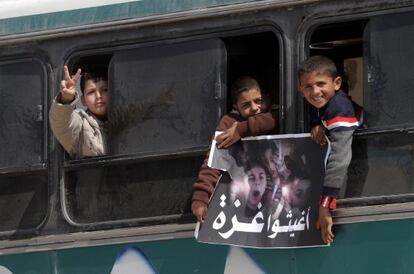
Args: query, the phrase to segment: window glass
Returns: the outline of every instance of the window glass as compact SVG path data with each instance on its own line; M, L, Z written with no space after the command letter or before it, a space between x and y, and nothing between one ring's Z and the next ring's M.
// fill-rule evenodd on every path
M368 91L365 96L364 104L367 116L366 120L369 127L377 128L392 127L414 127L414 108L410 106L410 102L414 102L414 73L412 73L412 64L414 60L414 47L412 46L414 42L414 12L389 15L381 16L371 18L366 28L365 37L366 43L364 48L367 59L367 66L366 68L368 84Z
M143 223L151 223L151 220L144 221L147 218L165 216L162 220L154 220L158 222L177 221L185 217L184 213L190 213L190 205L192 186L195 181L198 170L205 155L197 157L191 157L126 164L75 170L66 173L66 204L70 216L75 222L82 223L139 218L143 218ZM171 215L172 219L164 218Z
M35 61L24 61L16 63L0 63L0 168L21 167L43 163L43 128L42 105L42 93L44 90L44 72L40 64Z
M110 142L109 149L112 154L150 153L160 154L170 151L176 151L208 146L210 142L212 133L220 116L220 106L226 103L220 99L223 95L225 68L225 49L223 43L220 39L207 40L153 47L134 49L116 52L111 59L109 77L111 96L111 105L109 115L109 136Z
M40 225L46 216L48 205L48 194L47 177L46 172L38 172L38 173L19 175L2 175L0 178L0 219L2 220L0 223L0 231L4 231L28 229L33 229Z
M414 137L412 133L395 132L397 133L392 133L361 136L354 137L353 150L353 157L348 172L348 181L347 185L343 187L343 197L364 197L397 194L414 193L414 184L411 182L414 175Z

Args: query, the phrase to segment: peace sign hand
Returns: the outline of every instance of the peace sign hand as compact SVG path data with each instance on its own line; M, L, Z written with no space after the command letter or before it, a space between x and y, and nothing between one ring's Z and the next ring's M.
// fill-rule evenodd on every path
M76 73L72 79L69 73L68 67L65 64L64 68L65 80L61 80L61 101L64 105L71 102L75 99L76 95L76 84L81 74L81 69L78 69Z

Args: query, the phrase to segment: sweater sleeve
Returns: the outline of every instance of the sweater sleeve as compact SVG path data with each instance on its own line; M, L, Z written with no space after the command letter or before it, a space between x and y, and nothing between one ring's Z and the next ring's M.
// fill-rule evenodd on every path
M208 152L204 161L200 169L197 180L193 186L193 190L192 201L200 201L208 204L211 196L214 191L216 185L221 174L219 170L211 168L207 166L209 156L209 152ZM223 116L218 125L217 128L218 131L222 131L228 129L236 121L233 117L229 115Z
M241 138L253 136L264 135L271 133L275 128L277 123L275 117L269 112L265 113L261 113L250 117L245 121L239 122L237 126L237 130Z
M55 98L52 104L49 113L49 119L51 128L56 138L66 151L73 156L72 153L74 151L79 140L79 138L82 128L82 120L79 113L74 111L78 96L71 104L63 104L59 102L60 94Z
M324 182L322 195L324 196L337 197L339 191L343 184L346 179L348 167L350 163L352 156L352 143L354 130L346 130L344 131L331 131L329 137L331 146L331 150L329 154L326 168Z

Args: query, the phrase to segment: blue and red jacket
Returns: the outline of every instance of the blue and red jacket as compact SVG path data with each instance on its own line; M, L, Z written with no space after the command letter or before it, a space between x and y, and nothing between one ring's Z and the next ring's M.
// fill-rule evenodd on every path
M323 125L327 131L327 135L330 142L330 149L327 160L322 194L321 205L331 208L336 208L336 198L343 184L346 179L348 167L352 157L352 140L354 131L363 124L363 108L353 102L347 94L340 89L324 107L318 110L319 116L319 123Z

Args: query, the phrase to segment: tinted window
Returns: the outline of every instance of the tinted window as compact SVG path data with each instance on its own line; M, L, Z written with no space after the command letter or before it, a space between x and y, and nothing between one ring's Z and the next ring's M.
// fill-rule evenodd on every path
M414 193L414 184L411 182L414 175L414 136L410 133L389 133L387 134L381 134L366 136L359 136L354 139L353 150L353 158L348 171L348 182L343 191L345 197L361 197L410 193Z
M222 41L218 39L207 40L154 47L135 49L116 52L111 60L110 72L111 108L109 115L110 122L110 151L115 154L147 153L158 154L168 151L173 151L209 146L211 135L220 116L220 104L226 105L220 99L224 93L225 51Z
M414 13L402 13L400 14L373 17L368 23L365 34L367 43L365 45L365 54L367 58L367 68L368 92L366 92L365 107L367 114L367 122L369 126L379 128L393 126L414 126L414 108L409 105L414 101L414 74L412 71L412 65L414 61L414 47L412 46L414 42Z
M29 166L43 163L43 128L42 105L42 93L44 90L44 72L40 63L33 61L24 61L17 63L0 63L0 168L19 167Z
M2 220L0 223L0 231L5 231L26 229L35 228L40 225L46 216L48 204L48 194L47 177L46 172L39 172L39 173L20 175L4 175L0 177L0 219Z
M66 186L67 196L67 204L71 218L77 222L82 223L139 218L145 223L150 223L155 220L144 220L153 217L165 217L155 221L156 223L182 219L184 213L190 213L189 205L191 198L192 186L195 181L197 172L205 155L198 157L190 157L178 159L152 161L142 163L118 165L113 165L106 167L100 167L75 170L67 173ZM170 219L164 218L171 215Z

